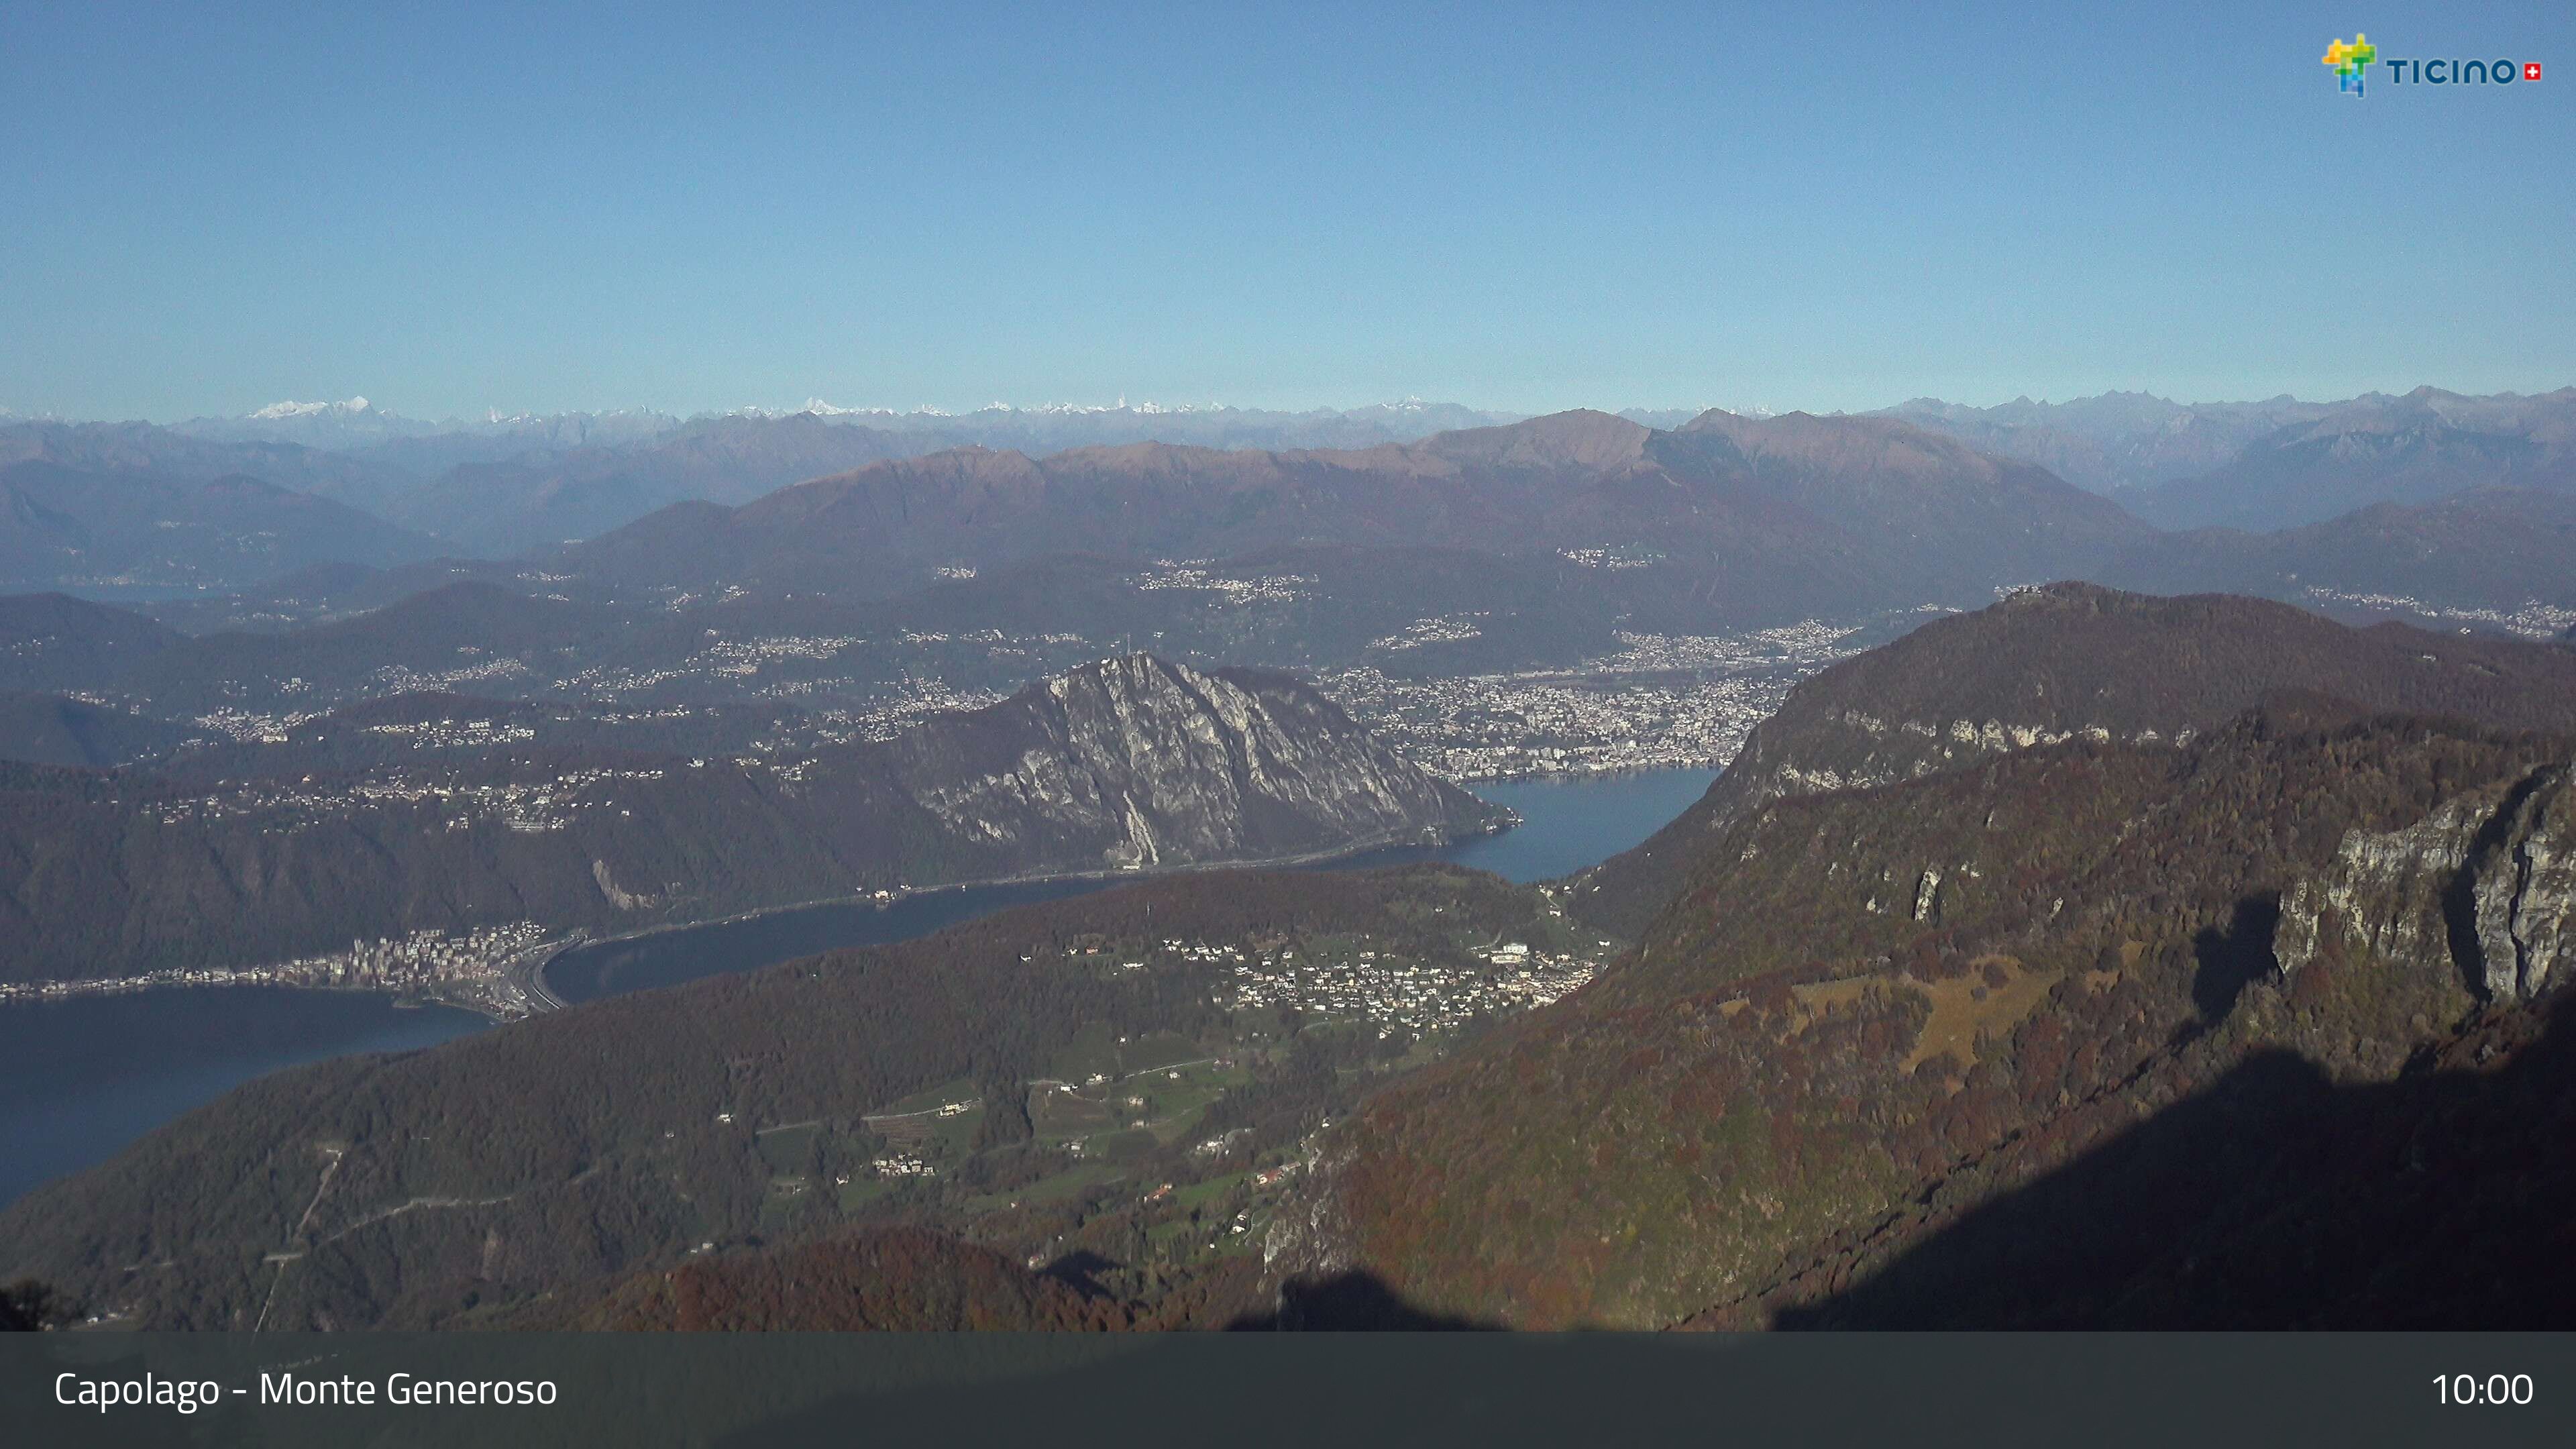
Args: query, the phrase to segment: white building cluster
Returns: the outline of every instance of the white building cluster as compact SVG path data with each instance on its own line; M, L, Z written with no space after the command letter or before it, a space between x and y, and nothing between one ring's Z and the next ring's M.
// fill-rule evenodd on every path
M1478 953L1472 965L1432 963L1361 943L1346 953L1316 954L1284 949L1250 956L1232 951L1232 1007L1238 1011L1286 1008L1320 1016L1368 1021L1382 1031L1399 1030L1424 1036L1460 1029L1475 1019L1545 1005L1593 980L1599 964L1589 957L1534 950L1526 943L1502 943Z
M0 1002L59 998L175 986L259 985L401 993L436 998L503 1020L525 1017L554 1004L532 990L535 969L556 951L581 936L552 940L538 923L526 920L462 931L417 930L402 936L353 941L348 949L260 965L167 970L119 978L0 985Z
M1849 653L1853 627L1813 622L1717 637L1620 634L1621 650L1567 670L1405 679L1368 666L1323 675L1316 683L1351 714L1418 765L1457 781L1691 767L1717 768L1731 760L1754 725L1774 712L1793 684ZM1463 617L1416 623L1413 631L1466 628ZM1419 639L1380 640L1376 647L1391 651L1429 640Z

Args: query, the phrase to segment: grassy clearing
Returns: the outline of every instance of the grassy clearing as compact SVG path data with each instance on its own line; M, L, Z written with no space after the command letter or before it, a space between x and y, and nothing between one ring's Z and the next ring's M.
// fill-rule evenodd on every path
M1069 1043L1052 1056L1041 1076L1057 1080L1084 1084L1094 1075L1115 1076L1119 1069L1119 1048L1114 1032L1104 1023L1092 1022L1083 1026Z
M1127 1095L1144 1097L1146 1126L1164 1143L1174 1142L1187 1133L1197 1120L1229 1087L1250 1080L1250 1074L1240 1068L1220 1069L1210 1063L1179 1069L1177 1081L1169 1070L1121 1084Z
M978 1086L971 1078L959 1077L875 1109L868 1116L898 1116L931 1112L944 1105L961 1102L973 1104L980 1101Z
M1200 1043L1175 1033L1157 1033L1132 1040L1120 1052L1122 1070L1128 1074L1162 1069L1178 1063L1196 1061L1212 1054Z
M891 1194L906 1183L908 1179L859 1178L840 1188L838 1198L840 1207L845 1213L855 1211Z
M969 1198L964 1205L968 1210L979 1214L1004 1210L1016 1204L1023 1207L1046 1204L1073 1198L1094 1188L1119 1181L1125 1176L1125 1170L1114 1163L1090 1161L1015 1189Z
M1966 976L1928 983L1909 974L1852 977L1791 987L1800 1012L1795 1030L1803 1030L1834 1011L1850 1008L1872 989L1898 988L1924 996L1932 1008L1924 1029L1899 1069L1909 1072L1924 1061L1949 1051L1964 1068L1976 1063L1975 1042L1981 1031L2006 1031L2036 1008L2059 979L2059 973L2028 970L2016 957L1992 955L1975 958ZM1987 981L1987 968L1998 968L2006 979L1999 985ZM1746 1005L1738 1000L1721 1008L1731 1015Z
M1074 1094L1041 1091L1031 1094L1031 1120L1039 1138L1046 1141L1064 1141L1114 1129L1120 1120L1110 1107L1097 1099Z
M1251 1175L1249 1171L1229 1174L1176 1188L1170 1200L1175 1206L1184 1209L1201 1206L1248 1180Z
M809 1124L758 1134L755 1138L755 1146L761 1157L773 1173L781 1176L801 1173L811 1159L812 1146L821 1128L816 1125Z
M1974 1044L1980 1031L2006 1031L2036 1007L2060 978L2057 972L2027 970L2016 958L1990 955L1972 961L1970 974L1954 980L1926 984L1906 977L1906 984L1930 997L1933 1010L1912 1053L1900 1066L1908 1073L1923 1061L1948 1051L1964 1066L1976 1063ZM2004 984L1989 986L1983 974L1989 964L2001 967L2007 978Z

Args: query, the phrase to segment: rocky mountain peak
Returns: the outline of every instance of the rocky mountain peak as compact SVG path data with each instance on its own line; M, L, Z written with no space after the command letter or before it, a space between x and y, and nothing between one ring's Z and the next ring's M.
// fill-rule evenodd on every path
M1207 671L1145 652L1094 662L1029 686L1008 700L936 730L919 730L891 744L914 798L930 812L997 841L1044 842L1050 855L1090 853L1107 869L1137 869L1228 860L1289 858L1380 845L1447 839L1499 826L1508 816L1406 761L1362 730L1339 707L1289 675L1234 669Z

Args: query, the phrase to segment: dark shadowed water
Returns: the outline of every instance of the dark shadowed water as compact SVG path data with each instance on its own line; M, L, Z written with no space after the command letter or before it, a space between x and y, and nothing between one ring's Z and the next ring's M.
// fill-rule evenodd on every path
M105 1160L132 1140L248 1080L283 1068L348 1053L411 1050L481 1029L483 1019L448 1008L400 1009L378 994L229 987L152 991L0 1006L0 1205L53 1177ZM552 990L573 1002L768 965L829 949L909 939L1004 908L1104 889L1118 881L1056 881L933 892L886 907L822 905L585 947L558 958L547 974ZM1660 771L1606 778L1480 784L1475 793L1520 812L1521 828L1438 849L1394 848L1336 862L1333 868L1363 868L1441 858L1527 882L1569 874L1634 845L1699 798L1715 775L1708 771Z
M278 1069L354 1052L408 1050L481 1030L484 1018L446 1007L399 1008L385 995L264 987L227 987L146 991L0 1006L0 1205L51 1177L103 1160L136 1138L247 1081Z
M911 939L1012 906L1088 893L1118 883L1110 880L1065 880L943 890L915 896L885 907L850 903L823 904L594 944L558 956L546 970L547 985L568 1004L745 970L834 949Z

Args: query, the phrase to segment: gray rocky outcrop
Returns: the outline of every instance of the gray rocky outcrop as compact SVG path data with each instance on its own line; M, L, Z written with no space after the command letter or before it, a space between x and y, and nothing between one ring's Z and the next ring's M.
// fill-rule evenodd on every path
M2494 1001L2529 1001L2576 972L2576 768L2562 762L2535 770L2511 785L2455 797L2415 824L2395 831L2348 831L2331 865L2296 882L2284 896L2274 951L2285 974L2313 961L2330 939L2395 960L2459 971L2474 990Z

